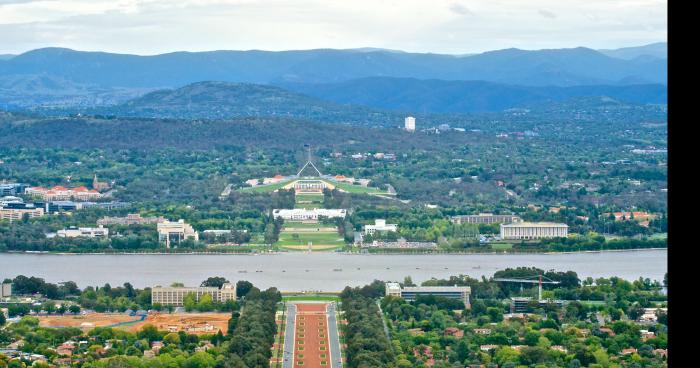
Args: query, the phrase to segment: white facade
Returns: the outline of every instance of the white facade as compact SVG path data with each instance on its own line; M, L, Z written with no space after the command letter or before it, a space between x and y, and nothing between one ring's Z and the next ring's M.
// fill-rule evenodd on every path
M192 227L192 226L184 222L185 221L181 219L176 222L166 221L157 224L157 230L159 237L159 241L166 242L166 247L170 247L171 242L175 242L178 243L186 239L192 239L196 241L199 240L199 235Z
M211 295L213 301L222 303L231 300L236 300L236 285L231 283L225 283L221 289L214 287L163 287L159 286L153 287L151 292L152 296L152 304L158 303L164 305L183 306L185 298L189 294L193 294L196 301L199 301L202 296L207 294Z
M405 130L412 132L415 131L415 126L416 128L415 122L415 118L411 116L409 116L405 118Z
M386 224L386 219L375 219L375 225L364 225L364 234L373 234L378 231L383 232L397 232L398 228L397 224Z
M104 228L101 224L98 228L89 228L85 227L77 228L72 228L60 230L57 231L56 236L60 237L69 238L81 237L98 238L107 238L109 235L109 228Z
M346 209L322 209L318 208L310 209L305 209L300 208L296 209L273 209L273 218L281 218L285 220L299 221L312 220L317 220L321 216L329 218L345 218L346 214Z
M12 283L4 283L1 285L0 292L0 297L4 298L8 298L12 296Z
M535 223L527 222L515 222L517 223L505 224L501 224L500 229L500 237L503 239L535 239L559 237L568 237L568 225L561 223L539 222Z

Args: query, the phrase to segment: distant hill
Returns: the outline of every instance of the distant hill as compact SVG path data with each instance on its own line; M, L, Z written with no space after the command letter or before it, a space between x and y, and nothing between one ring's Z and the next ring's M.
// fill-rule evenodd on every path
M161 90L149 93L125 103L88 112L126 117L165 118L176 119L223 119L249 117L281 117L312 120L324 122L362 124L375 124L377 120L369 119L383 113L359 106L345 106L321 100L272 86L243 83L211 82L199 82L176 89Z
M594 96L607 96L624 102L637 103L667 103L667 87L660 84L632 85L618 86L602 85L563 87L541 87L510 85L481 81L464 81L422 80L406 78L373 77L328 84L282 83L283 87L303 94L342 104L362 105L376 108L415 112L436 112L443 113L501 111L505 109L553 101L562 101L577 97Z
M394 77L424 79L465 80L481 80L500 83L536 86L567 86L628 83L666 83L666 58L634 58L629 60L609 56L591 49L579 47L568 49L534 50L507 49L466 56L400 52L392 50L370 49L342 50L327 49L273 52L267 51L235 51L179 52L150 56L143 56L97 52L85 52L59 48L47 48L30 51L0 62L0 77L23 75L39 75L66 79L74 83L96 85L103 87L146 88L167 88L180 87L191 83L210 80L229 82L266 84L287 82L302 83L330 83L368 77Z
M628 47L616 49L607 49L597 50L601 53L608 56L621 59L630 60L642 57L643 58L648 58L667 59L668 51L668 46L666 42L659 42L646 45L634 47Z
M139 88L102 87L92 84L86 84L74 82L61 77L57 77L42 75L12 75L8 76L0 76L0 106L16 108L34 108L41 107L45 108L66 107L87 107L103 105L112 105L132 99L150 91L149 89Z

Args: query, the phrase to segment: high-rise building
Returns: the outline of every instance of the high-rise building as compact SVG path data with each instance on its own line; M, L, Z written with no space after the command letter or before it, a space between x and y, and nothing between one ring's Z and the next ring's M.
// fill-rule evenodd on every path
M415 131L415 126L416 128L415 122L415 118L411 116L409 116L405 118L405 130L412 132Z

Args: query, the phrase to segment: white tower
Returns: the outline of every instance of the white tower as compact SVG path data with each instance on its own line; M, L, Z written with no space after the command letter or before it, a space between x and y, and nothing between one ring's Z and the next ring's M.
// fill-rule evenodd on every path
M415 118L411 116L409 116L405 118L405 129L410 132L411 132L415 131Z

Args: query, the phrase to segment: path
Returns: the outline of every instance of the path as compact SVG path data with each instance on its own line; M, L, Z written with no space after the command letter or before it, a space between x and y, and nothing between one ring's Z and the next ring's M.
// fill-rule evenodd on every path
M305 368L342 368L341 349L336 316L335 303L319 303L309 302L297 303L289 302L287 309L287 322L285 332L285 337L283 367L288 368L303 366Z
M283 368L293 368L294 339L295 328L296 310L296 305L292 303L287 303L287 314L286 321L284 342L283 363Z

